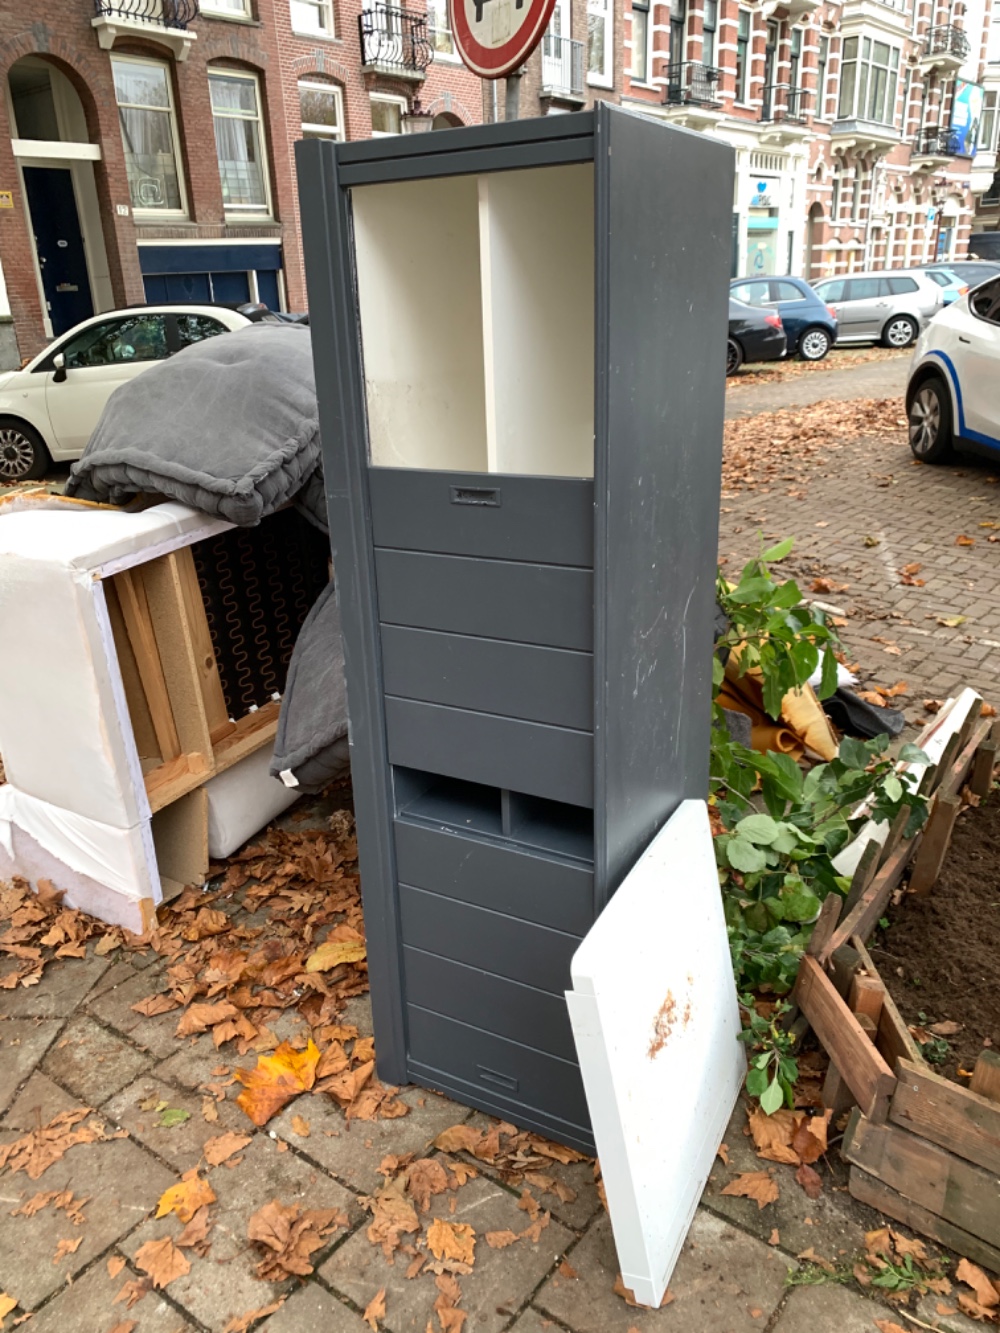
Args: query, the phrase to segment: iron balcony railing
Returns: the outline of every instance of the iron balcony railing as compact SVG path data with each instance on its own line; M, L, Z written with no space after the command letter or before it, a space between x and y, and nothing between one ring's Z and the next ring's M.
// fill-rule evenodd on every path
M664 94L664 102L668 104L683 104L709 106L720 102L719 94L720 70L697 62L684 62L669 66L667 72L667 83Z
M170 28L185 29L199 14L198 0L95 0L95 10L97 16L154 24Z
M940 55L948 55L964 60L970 53L971 49L968 37L962 29L954 25L943 25L930 28L926 34L923 53L925 57Z
M948 129L939 127L922 130L914 139L912 151L914 155L939 157L956 155L952 146L952 132Z
M760 119L769 122L784 121L798 123L805 122L810 111L814 94L813 90L785 84L777 84L764 86Z
M584 92L583 60L585 43L555 34L545 33L542 40L542 84L544 89L573 96L583 97Z
M370 8L364 9L358 17L359 33L363 66L421 75L432 61L433 53L428 37L426 16L402 8L376 3Z

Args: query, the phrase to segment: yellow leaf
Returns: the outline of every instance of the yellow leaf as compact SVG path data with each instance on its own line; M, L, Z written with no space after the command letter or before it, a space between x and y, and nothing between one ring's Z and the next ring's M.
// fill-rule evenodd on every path
M201 1206L215 1202L217 1197L209 1182L194 1174L166 1190L160 1198L156 1217L160 1218L174 1211L182 1223L188 1223Z
M285 1041L270 1055L260 1055L255 1069L235 1068L234 1077L245 1086L236 1102L256 1126L262 1126L299 1093L310 1090L315 1082L315 1071L321 1055L311 1038L305 1051L297 1051Z
M5 1316L17 1307L18 1301L4 1292L0 1292L0 1330L3 1329Z
M437 1259L454 1260L464 1264L472 1265L474 1261L475 1233L473 1228L467 1224L455 1223L435 1217L427 1231L427 1244Z
M305 965L306 972L324 972L345 963L359 962L366 959L366 943L348 940L327 942L319 946L308 958Z
M291 1118L291 1128L296 1135L303 1138L309 1137L311 1129L310 1123L300 1116L296 1115Z
M364 1310L362 1318L369 1326L373 1333L377 1333L378 1320L384 1320L386 1313L386 1288L381 1288L372 1299Z

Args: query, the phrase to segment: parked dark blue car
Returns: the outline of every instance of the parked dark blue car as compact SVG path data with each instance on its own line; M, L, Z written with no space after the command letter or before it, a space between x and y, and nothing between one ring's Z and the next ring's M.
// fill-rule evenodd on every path
M735 279L731 282L731 296L751 306L772 308L780 315L787 339L787 356L797 354L802 360L815 361L822 360L837 340L837 320L833 312L803 279L791 276L776 277L754 277Z

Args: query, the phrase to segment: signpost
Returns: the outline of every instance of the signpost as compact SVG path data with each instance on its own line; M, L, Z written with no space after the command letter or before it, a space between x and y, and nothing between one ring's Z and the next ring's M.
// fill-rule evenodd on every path
M507 78L506 119L517 119L519 98L518 93L521 68L542 37L554 7L555 0L449 0L452 33L460 56L470 70L484 79Z

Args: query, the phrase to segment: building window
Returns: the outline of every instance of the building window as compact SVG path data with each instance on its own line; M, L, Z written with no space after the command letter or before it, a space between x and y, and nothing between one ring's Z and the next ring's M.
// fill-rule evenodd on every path
M167 67L156 62L137 58L112 58L114 80L132 207L136 212L184 212L182 178L178 165L172 95Z
M866 38L851 37L844 41L838 115L842 119L854 118L890 125L894 124L899 62L899 50L884 43Z
M248 0L200 0L200 12L229 17L244 18L252 17Z
M341 89L335 85L307 79L300 79L298 83L301 113L302 138L327 138L343 140L344 134L343 101Z
M632 0L631 25L631 76L633 80L644 83L649 82L649 38L650 34L649 15L649 0Z
M788 83L792 90L798 90L801 86L802 38L802 28L796 27L791 30Z
M383 137L402 133L402 118L408 108L405 98L379 94L370 94L372 137Z
M670 0L670 7L669 38L670 42L669 57L671 66L677 66L685 61L686 53L685 47L686 25L686 0Z
M834 173L832 185L831 214L831 221L836 223L840 215L842 188L842 177L840 169L836 168Z
M455 56L454 42L450 26L450 20L447 0L427 0L427 22L431 47L435 55Z
M740 9L738 17L736 52L736 76L735 97L737 102L745 103L747 99L747 92L749 61L749 51L751 27L751 16L749 11Z
M703 37L702 60L703 64L709 67L714 67L716 62L718 17L718 0L704 0L703 25Z
M978 150L985 152L992 152L996 149L997 141L997 114L1000 95L996 90L984 94L984 103L977 146Z
M614 0L588 0L587 8L588 24L588 84L610 88L613 83L613 28Z
M251 75L215 72L209 75L209 81L217 152L225 213L245 216L270 214L257 78Z
M829 36L820 36L819 43L817 66L817 108L816 115L821 119L825 117L826 99L827 72L829 53Z
M291 24L294 31L312 36L334 37L334 29L332 0L290 0L290 8Z

